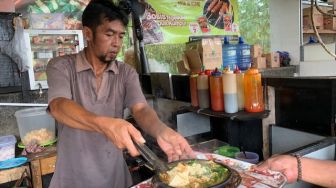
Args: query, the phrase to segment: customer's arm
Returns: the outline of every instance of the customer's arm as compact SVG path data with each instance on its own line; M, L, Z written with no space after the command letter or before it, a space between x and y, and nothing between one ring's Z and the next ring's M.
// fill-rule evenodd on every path
M307 158L303 158L301 159L302 167L302 180L306 181L307 182L319 185L325 187L336 187L336 161L323 160L311 159Z
M325 187L336 187L336 161L319 160L302 157L300 158L301 162L302 178L303 181L318 185ZM269 169L281 172L287 177L289 183L293 183L293 182L297 181L298 175L298 162L296 157L288 155L278 155L270 158L254 168L257 170L264 170Z

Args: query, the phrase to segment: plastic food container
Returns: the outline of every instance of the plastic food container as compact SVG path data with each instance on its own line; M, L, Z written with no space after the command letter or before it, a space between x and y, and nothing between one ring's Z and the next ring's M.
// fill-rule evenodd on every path
M6 135L8 136L1 136L0 139L0 161L2 161L16 157L15 156L15 148L16 140L15 136L11 135Z
M192 145L192 149L199 152L208 153L213 153L220 147L228 145L228 144L224 142L217 139L213 139L211 140L210 140L202 142Z
M239 152L235 154L235 158L242 161L248 162L253 164L257 164L259 161L259 155L257 153L251 152L247 152L247 151L245 152L246 156L245 156L243 152Z
M217 153L217 154L232 158L234 158L236 153L241 151L240 150L238 147L230 146L223 146L217 149L215 153Z
M43 144L55 139L55 121L46 111L46 107L38 107L36 108L31 108L20 110L15 112L15 115L19 129L20 137L24 145L28 144L29 143L33 140L35 140L39 145L43 145Z

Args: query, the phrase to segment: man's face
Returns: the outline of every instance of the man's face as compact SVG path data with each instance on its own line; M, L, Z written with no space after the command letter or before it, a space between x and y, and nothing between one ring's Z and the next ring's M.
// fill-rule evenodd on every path
M119 52L122 46L123 38L125 35L125 28L122 23L121 21L117 20L112 21L104 20L102 24L97 27L95 32L93 34L93 38L92 42L90 41L88 45L90 46L93 51L95 55L100 61L104 63L108 63L116 59L117 55Z

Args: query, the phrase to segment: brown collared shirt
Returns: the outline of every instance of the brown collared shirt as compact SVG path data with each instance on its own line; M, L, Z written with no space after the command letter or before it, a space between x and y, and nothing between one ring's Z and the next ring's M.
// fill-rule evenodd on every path
M96 79L92 67L86 59L84 51L82 51L77 54L58 57L51 60L48 64L47 68L48 86L48 100L49 104L53 99L60 97L64 97L74 101L85 108L87 110L99 115L108 116L116 118L122 118L124 109L132 107L135 103L146 103L146 101L140 87L138 76L135 70L128 65L117 61L111 62L106 70L104 71L100 88L97 93ZM61 188L83 188L87 187L94 188L122 188L131 186L131 178L121 151L109 140L103 135L99 133L75 129L65 125L58 123L58 135L57 156L56 169L51 182L50 187Z

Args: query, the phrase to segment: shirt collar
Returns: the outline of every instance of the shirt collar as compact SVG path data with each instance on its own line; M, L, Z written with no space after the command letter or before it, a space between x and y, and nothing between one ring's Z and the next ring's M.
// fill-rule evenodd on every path
M77 73L82 71L89 70L89 69L93 70L93 68L91 64L90 64L86 58L84 50L83 50L79 52L76 57L76 71ZM115 60L110 63L105 71L111 71L115 73L115 74L119 74L119 66L120 62L116 60Z

